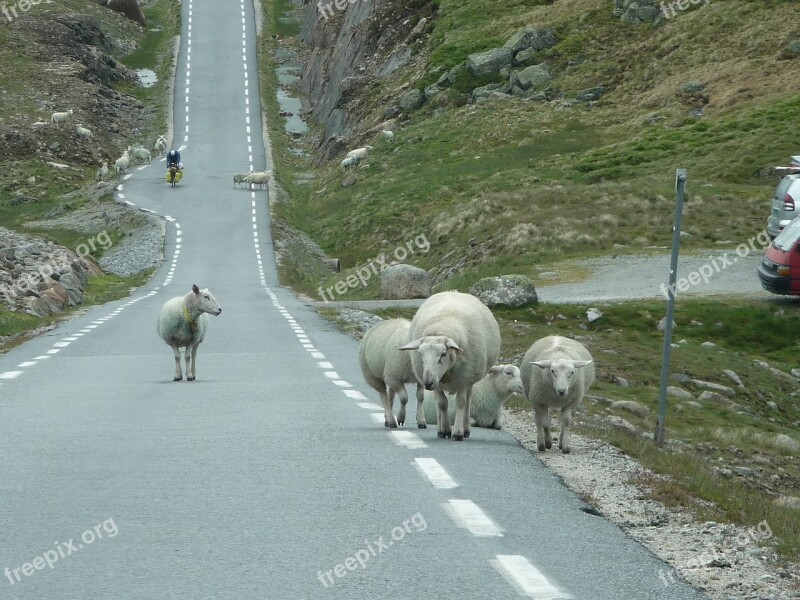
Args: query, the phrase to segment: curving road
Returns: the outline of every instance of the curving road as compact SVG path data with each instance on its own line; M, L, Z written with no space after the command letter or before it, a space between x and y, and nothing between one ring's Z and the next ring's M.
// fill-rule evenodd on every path
M3 458L0 492L0 596L4 598L117 599L427 599L444 595L466 598L692 600L704 597L680 581L658 577L670 569L607 521L582 511L586 506L507 433L477 429L465 444L436 439L436 429L385 431L376 399L359 377L356 342L340 333L276 282L266 192L232 189L231 173L266 166L256 80L254 8L250 3L184 0L182 34L175 92L175 143L182 147L187 176L174 190L166 187L160 162L134 172L120 189L120 200L164 216L167 221L167 259L146 288L135 290L129 299L92 309L0 357L0 448ZM164 300L187 292L193 283L210 288L223 306L198 354L197 382L172 383L172 352L155 334L156 315Z

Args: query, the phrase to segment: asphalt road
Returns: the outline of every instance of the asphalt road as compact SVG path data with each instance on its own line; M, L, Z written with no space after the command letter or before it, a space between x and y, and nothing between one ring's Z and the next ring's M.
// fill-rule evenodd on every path
M133 172L120 189L120 199L167 218L166 262L145 288L134 290L130 298L88 311L0 357L0 448L3 458L0 492L0 597L34 599L261 599L486 598L692 600L703 597L685 584L658 578L670 568L603 519L584 512L585 505L507 433L477 429L465 443L437 439L435 427L420 431L411 424L399 432L386 431L376 397L362 381L357 364L357 342L339 332L276 282L266 192L232 189L232 173L265 166L256 80L254 15L252 4L183 0L183 26L174 105L176 145L181 145L187 175L174 190L165 185L163 162ZM212 290L224 311L209 321L209 332L198 353L197 381L174 383L172 351L155 335L156 316L164 300L188 292L193 283Z

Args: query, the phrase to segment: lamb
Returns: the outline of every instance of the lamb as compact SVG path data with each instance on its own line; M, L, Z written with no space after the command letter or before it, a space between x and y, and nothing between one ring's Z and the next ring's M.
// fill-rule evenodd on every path
M108 175L109 171L107 162L103 162L101 167L99 169L98 168L96 173L97 177L97 181L101 181L103 179Z
M367 157L369 151L374 148L371 146L368 146L360 148L351 151L347 154L346 158L354 157L358 163L359 162Z
M472 426L498 429L502 429L502 406L512 394L524 394L522 381L519 368L510 364L494 365L484 378L473 385L472 390L470 420ZM426 421L432 422L438 418L435 400L433 392L425 392L424 408ZM449 406L448 413L452 425L455 414L455 404Z
M258 185L262 189L266 189L272 174L272 171L258 171L256 172L251 172L246 175L244 182L247 185L248 189L252 189L252 185Z
M595 380L595 372L593 358L587 349L580 343L574 340L559 336L549 336L536 341L524 355L521 373L526 398L530 401L534 409L537 432L537 445L539 452L552 447L550 427L549 407L560 407L562 427L559 442L559 447L565 455L571 451L569 427L571 422L571 413L580 403L584 395Z
M51 122L58 127L60 123L65 123L71 120L74 110L70 109L65 112L54 112L51 116Z
M383 129L381 132L382 135L385 140L390 143L393 141L394 137L394 133L391 131Z
M78 123L76 126L76 132L78 136L86 139L93 139L93 134L89 129L82 127L82 124Z
M340 164L341 168L345 171L350 169L356 166L359 160L352 156L344 158Z
M204 339L207 328L207 314L218 316L222 311L220 305L208 289L200 290L197 285L192 285L192 291L184 296L177 296L167 301L162 307L158 318L157 329L159 336L173 349L175 361L175 375L173 381L181 381L183 377L180 361L180 348L185 347L185 356L187 381L194 381L196 377L195 371L197 350L199 345Z
M143 147L139 146L132 150L131 158L138 163L141 164L145 163L149 164L151 161L151 156L150 151Z
M238 173L233 175L233 183L235 188L237 184L245 185L244 184L246 183L246 179L248 175L248 173Z
M471 295L453 291L436 293L427 299L420 307L412 320L408 343L400 350L412 350L412 364L415 376L429 390L435 390L438 404L438 438L450 437L459 442L470 436L470 405L472 386L483 378L497 361L501 342L499 326L491 312L481 301ZM448 401L446 393L456 393L456 408L455 419L452 429L448 415Z
M157 139L154 145L154 150L156 155L158 156L162 155L166 153L167 146L166 139L162 134Z
M414 374L409 353L401 352L398 348L407 342L411 323L408 319L391 319L379 322L364 335L359 348L359 360L362 373L367 383L378 392L385 410L385 427L395 428L405 423L406 409L408 398L404 383L416 383L417 410L416 419L418 428L427 428L423 407L424 393ZM400 397L401 407L396 419L393 413L393 401L395 393Z
M125 150L120 158L115 161L115 170L117 174L125 171L129 167L130 163L130 155L129 150Z

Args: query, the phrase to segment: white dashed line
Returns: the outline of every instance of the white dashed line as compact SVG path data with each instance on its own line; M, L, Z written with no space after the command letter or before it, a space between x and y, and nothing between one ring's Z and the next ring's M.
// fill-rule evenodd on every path
M35 360L31 361L28 361L18 364L17 367L24 368L36 365L39 363Z
M385 411L384 410L384 408L374 403L366 402L361 402L357 403L357 405L362 408L369 410Z
M475 503L470 500L458 499L452 499L442 505L445 510L457 526L468 529L474 535L478 537L503 537L503 530L488 517Z
M418 471L432 483L434 487L441 489L451 489L459 486L458 485L436 459L432 458L415 458L414 464Z
M371 412L370 415L371 419L377 424L385 424L384 414L376 412Z
M497 555L495 559L489 561L501 574L508 581L517 589L520 594L538 600L571 600L573 596L563 592L549 582L547 578L522 555Z
M361 400L366 400L369 399L360 392L361 391L355 390L343 390L343 393L348 397L352 399Z
M0 373L0 379L14 379L20 376L23 372L24 371L8 371L6 372Z
M331 363L327 362L317 362L318 366L323 369L329 369L333 368L333 365Z
M397 445L405 447L409 449L418 449L427 448L427 445L417 434L410 431L402 430L393 430L389 432L392 439ZM371 413L374 415L379 415L381 423L384 421L384 417L378 413Z

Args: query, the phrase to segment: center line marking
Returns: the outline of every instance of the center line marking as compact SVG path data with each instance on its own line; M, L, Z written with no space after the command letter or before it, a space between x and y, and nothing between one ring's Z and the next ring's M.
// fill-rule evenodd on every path
M523 556L519 555L497 555L495 560L489 561L521 594L537 600L571 600L573 596L561 591L550 583L546 577Z
M427 448L427 445L417 434L410 431L402 430L398 430L396 431L389 431L390 435L395 443L409 449L416 449ZM378 413L370 413L373 415L378 415L383 422L383 416Z
M458 499L452 499L442 505L453 521L460 527L468 529L472 534L478 537L504 537L503 530L488 517L475 503L470 500Z
M459 486L438 462L435 458L416 458L414 464L418 471L432 483L436 488L443 489L451 489Z

